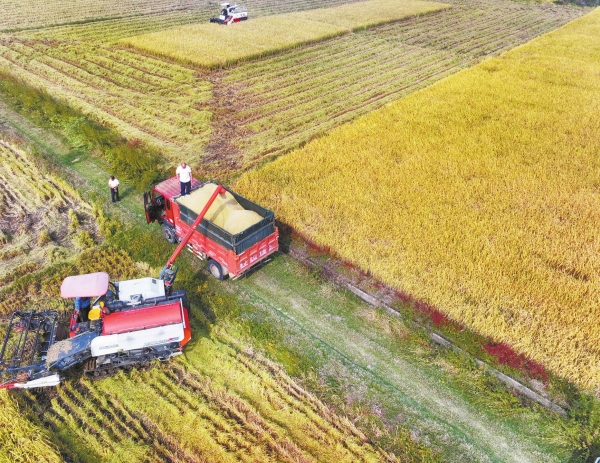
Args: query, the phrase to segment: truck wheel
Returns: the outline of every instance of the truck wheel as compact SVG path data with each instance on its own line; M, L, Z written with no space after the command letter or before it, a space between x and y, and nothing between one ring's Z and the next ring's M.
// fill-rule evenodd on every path
M166 224L162 224L162 231L163 235L168 242L174 245L177 241L177 237L174 229L170 226Z
M223 270L220 264L214 260L209 258L208 263L208 269L211 274L216 278L219 280L223 280L224 279Z

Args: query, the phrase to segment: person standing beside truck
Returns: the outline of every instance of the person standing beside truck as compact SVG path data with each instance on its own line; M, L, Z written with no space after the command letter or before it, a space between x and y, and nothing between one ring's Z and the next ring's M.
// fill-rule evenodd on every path
M180 166L176 169L176 174L178 179L180 183L180 195L185 196L186 194L190 194L192 179L193 178L191 168L183 161Z
M118 188L120 184L120 183L114 176L110 176L110 178L108 182L109 187L111 191L111 198L113 203L117 202L115 201L120 201Z

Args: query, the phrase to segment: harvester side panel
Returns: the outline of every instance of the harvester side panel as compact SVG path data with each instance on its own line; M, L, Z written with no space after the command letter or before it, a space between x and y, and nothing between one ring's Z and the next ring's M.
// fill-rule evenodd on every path
M103 336L128 332L146 329L183 322L183 315L181 302L178 300L165 305L129 310L108 314L103 319L102 332Z

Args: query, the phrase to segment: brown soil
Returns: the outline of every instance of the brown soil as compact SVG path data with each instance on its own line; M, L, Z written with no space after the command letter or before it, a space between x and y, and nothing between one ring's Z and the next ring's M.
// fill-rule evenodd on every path
M242 166L243 154L238 147L236 141L250 136L249 130L243 128L243 122L238 115L245 107L244 99L239 95L241 88L237 85L228 85L223 83L224 71L215 71L205 76L214 85L213 98L210 104L213 113L211 126L212 130L209 142L205 150L200 169L207 177L222 178L240 170Z

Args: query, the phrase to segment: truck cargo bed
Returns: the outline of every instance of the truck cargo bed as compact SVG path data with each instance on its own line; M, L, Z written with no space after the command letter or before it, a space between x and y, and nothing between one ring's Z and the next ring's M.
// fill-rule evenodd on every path
M273 212L226 188L225 188L236 200L244 209L252 211L263 217L261 221L236 234L232 234L204 218L197 228L197 231L215 242L224 248L232 251L236 254L242 253L257 243L271 235L275 232L275 221ZM198 214L184 205L175 198L180 210L181 220L189 226L193 224ZM207 182L209 183L216 184L216 182Z

